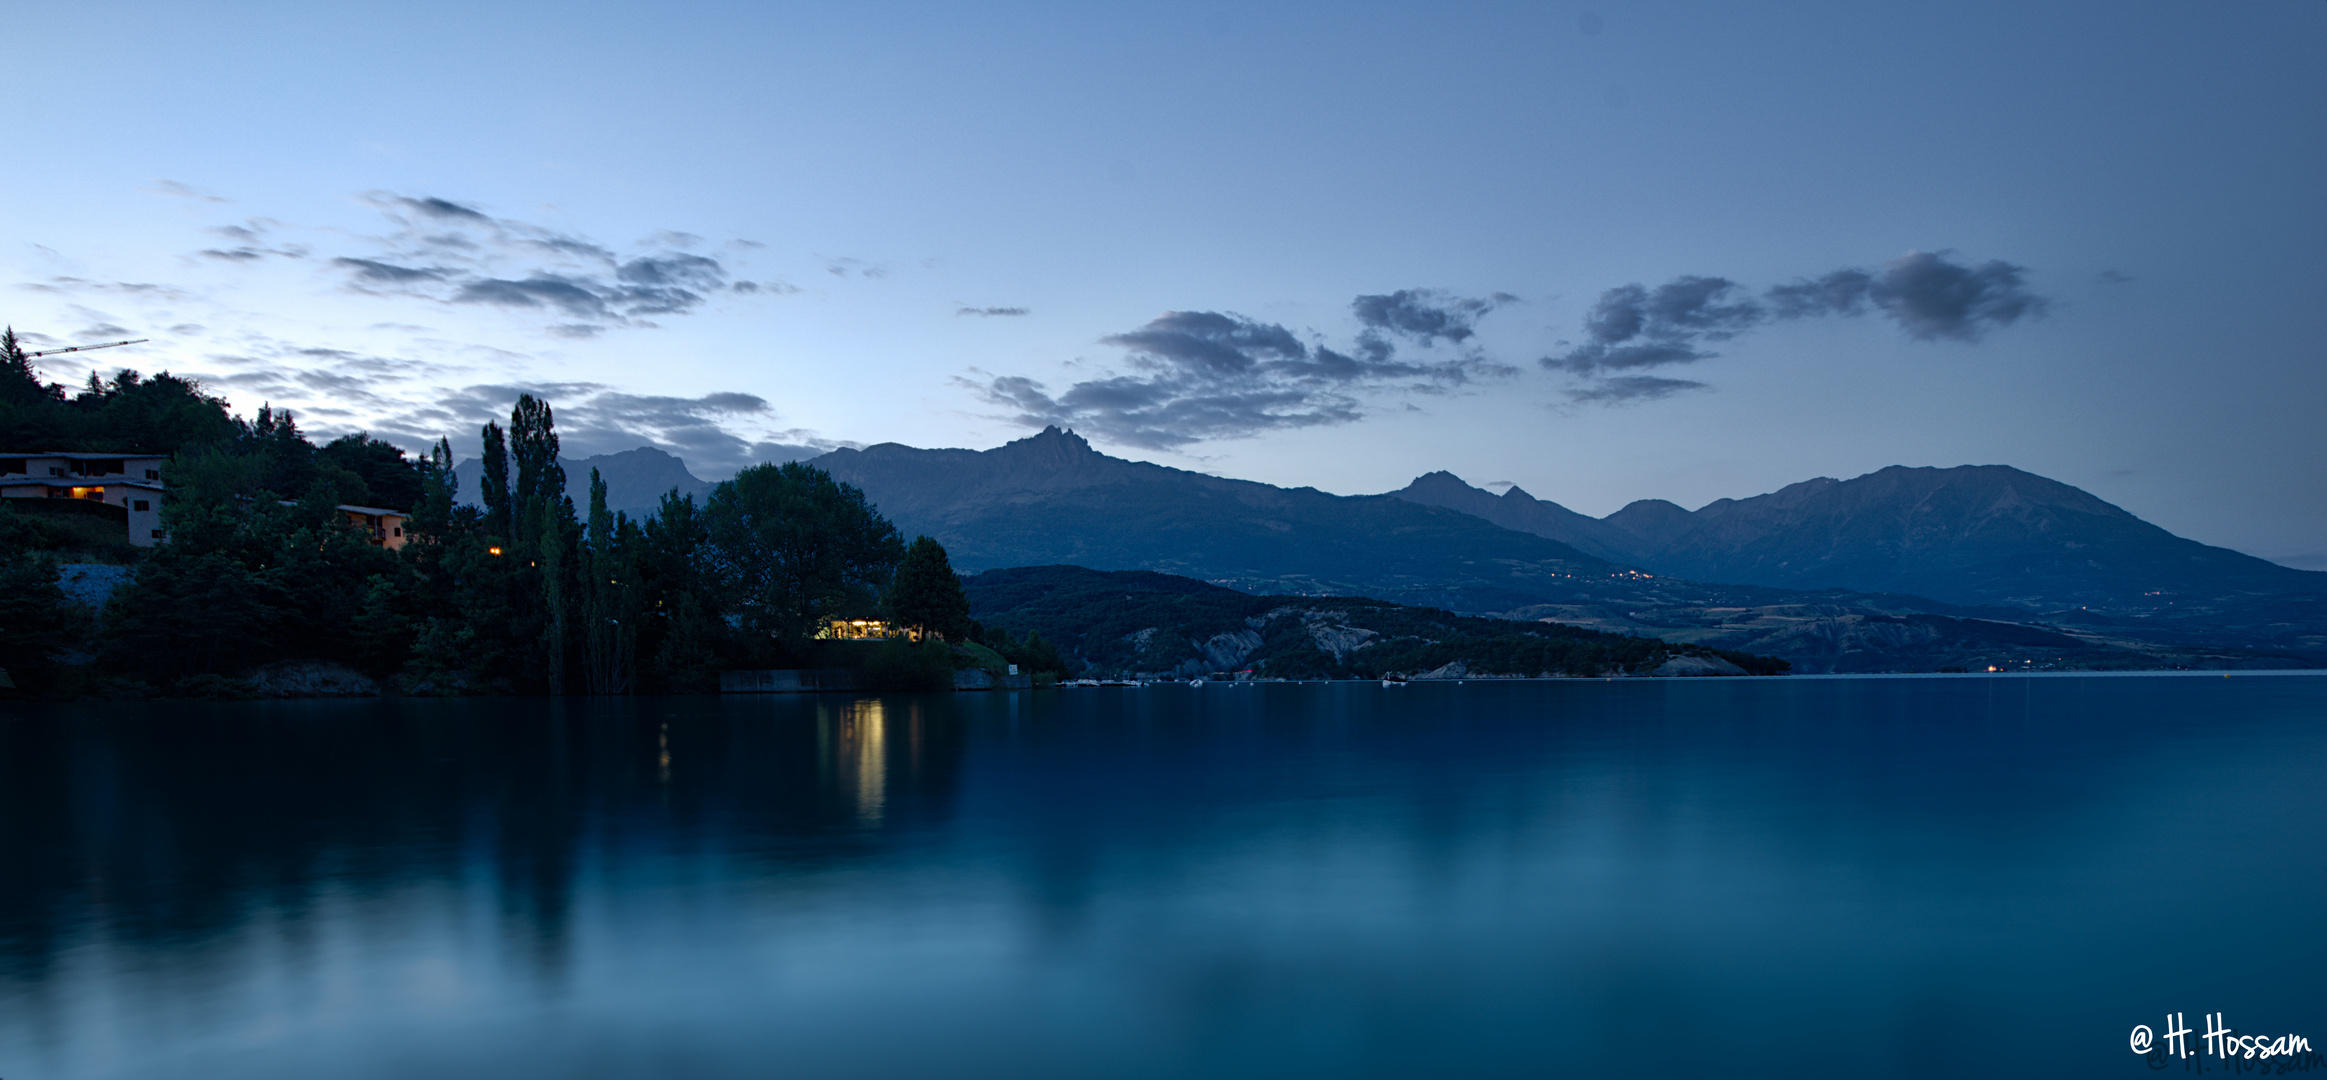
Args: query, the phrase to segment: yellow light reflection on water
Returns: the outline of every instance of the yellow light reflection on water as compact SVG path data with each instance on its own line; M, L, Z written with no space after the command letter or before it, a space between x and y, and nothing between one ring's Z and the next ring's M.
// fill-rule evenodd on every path
M851 703L843 708L837 749L843 773L853 777L855 801L859 823L868 826L880 823L885 807L886 755L886 718L882 702L875 698Z

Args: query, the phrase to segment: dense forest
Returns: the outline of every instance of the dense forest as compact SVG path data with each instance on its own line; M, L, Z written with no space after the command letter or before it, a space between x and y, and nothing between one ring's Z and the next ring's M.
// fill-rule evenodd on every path
M586 507L568 498L551 405L526 395L508 420L482 428L484 478L474 506L460 500L449 441L418 458L361 433L315 445L289 412L265 408L245 422L190 380L125 371L73 393L41 381L10 332L0 342L0 446L167 454L166 543L144 551L97 542L72 521L0 506L0 662L23 690L56 694L232 696L252 692L250 673L282 661L342 663L404 693L634 693L708 691L724 667L858 666L895 687L949 686L953 666L1010 663L1054 677L1066 667L1053 648L975 624L942 547L924 537L909 545L856 489L800 463L746 468L699 503L672 493L643 522L605 509L605 485L593 475ZM134 571L96 617L68 601L56 582L58 561L127 561ZM409 542L395 552L377 545L332 508L344 503L410 512ZM883 618L915 629L927 644L818 641L828 619Z

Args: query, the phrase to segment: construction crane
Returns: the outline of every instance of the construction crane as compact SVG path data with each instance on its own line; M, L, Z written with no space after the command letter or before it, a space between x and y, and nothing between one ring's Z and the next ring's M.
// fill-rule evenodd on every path
M122 341L78 346L27 353L27 358L34 358L51 355L115 347L146 342L151 339L134 339Z

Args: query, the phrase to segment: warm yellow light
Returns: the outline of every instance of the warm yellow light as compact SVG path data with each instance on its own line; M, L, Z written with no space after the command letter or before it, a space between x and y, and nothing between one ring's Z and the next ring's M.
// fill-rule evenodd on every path
M501 556L503 553L503 548L496 546L488 547L488 553L493 556Z

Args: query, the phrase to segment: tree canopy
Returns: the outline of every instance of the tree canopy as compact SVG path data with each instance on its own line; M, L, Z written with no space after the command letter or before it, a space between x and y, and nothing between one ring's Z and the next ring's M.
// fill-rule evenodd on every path
M811 634L824 620L861 617L877 612L880 592L905 554L898 530L871 508L861 491L810 465L793 462L749 467L713 490L703 509L707 569L746 632L771 638L800 638Z
M916 636L934 634L946 641L961 642L971 639L970 602L940 543L922 534L906 549L885 597L891 622L914 631Z

